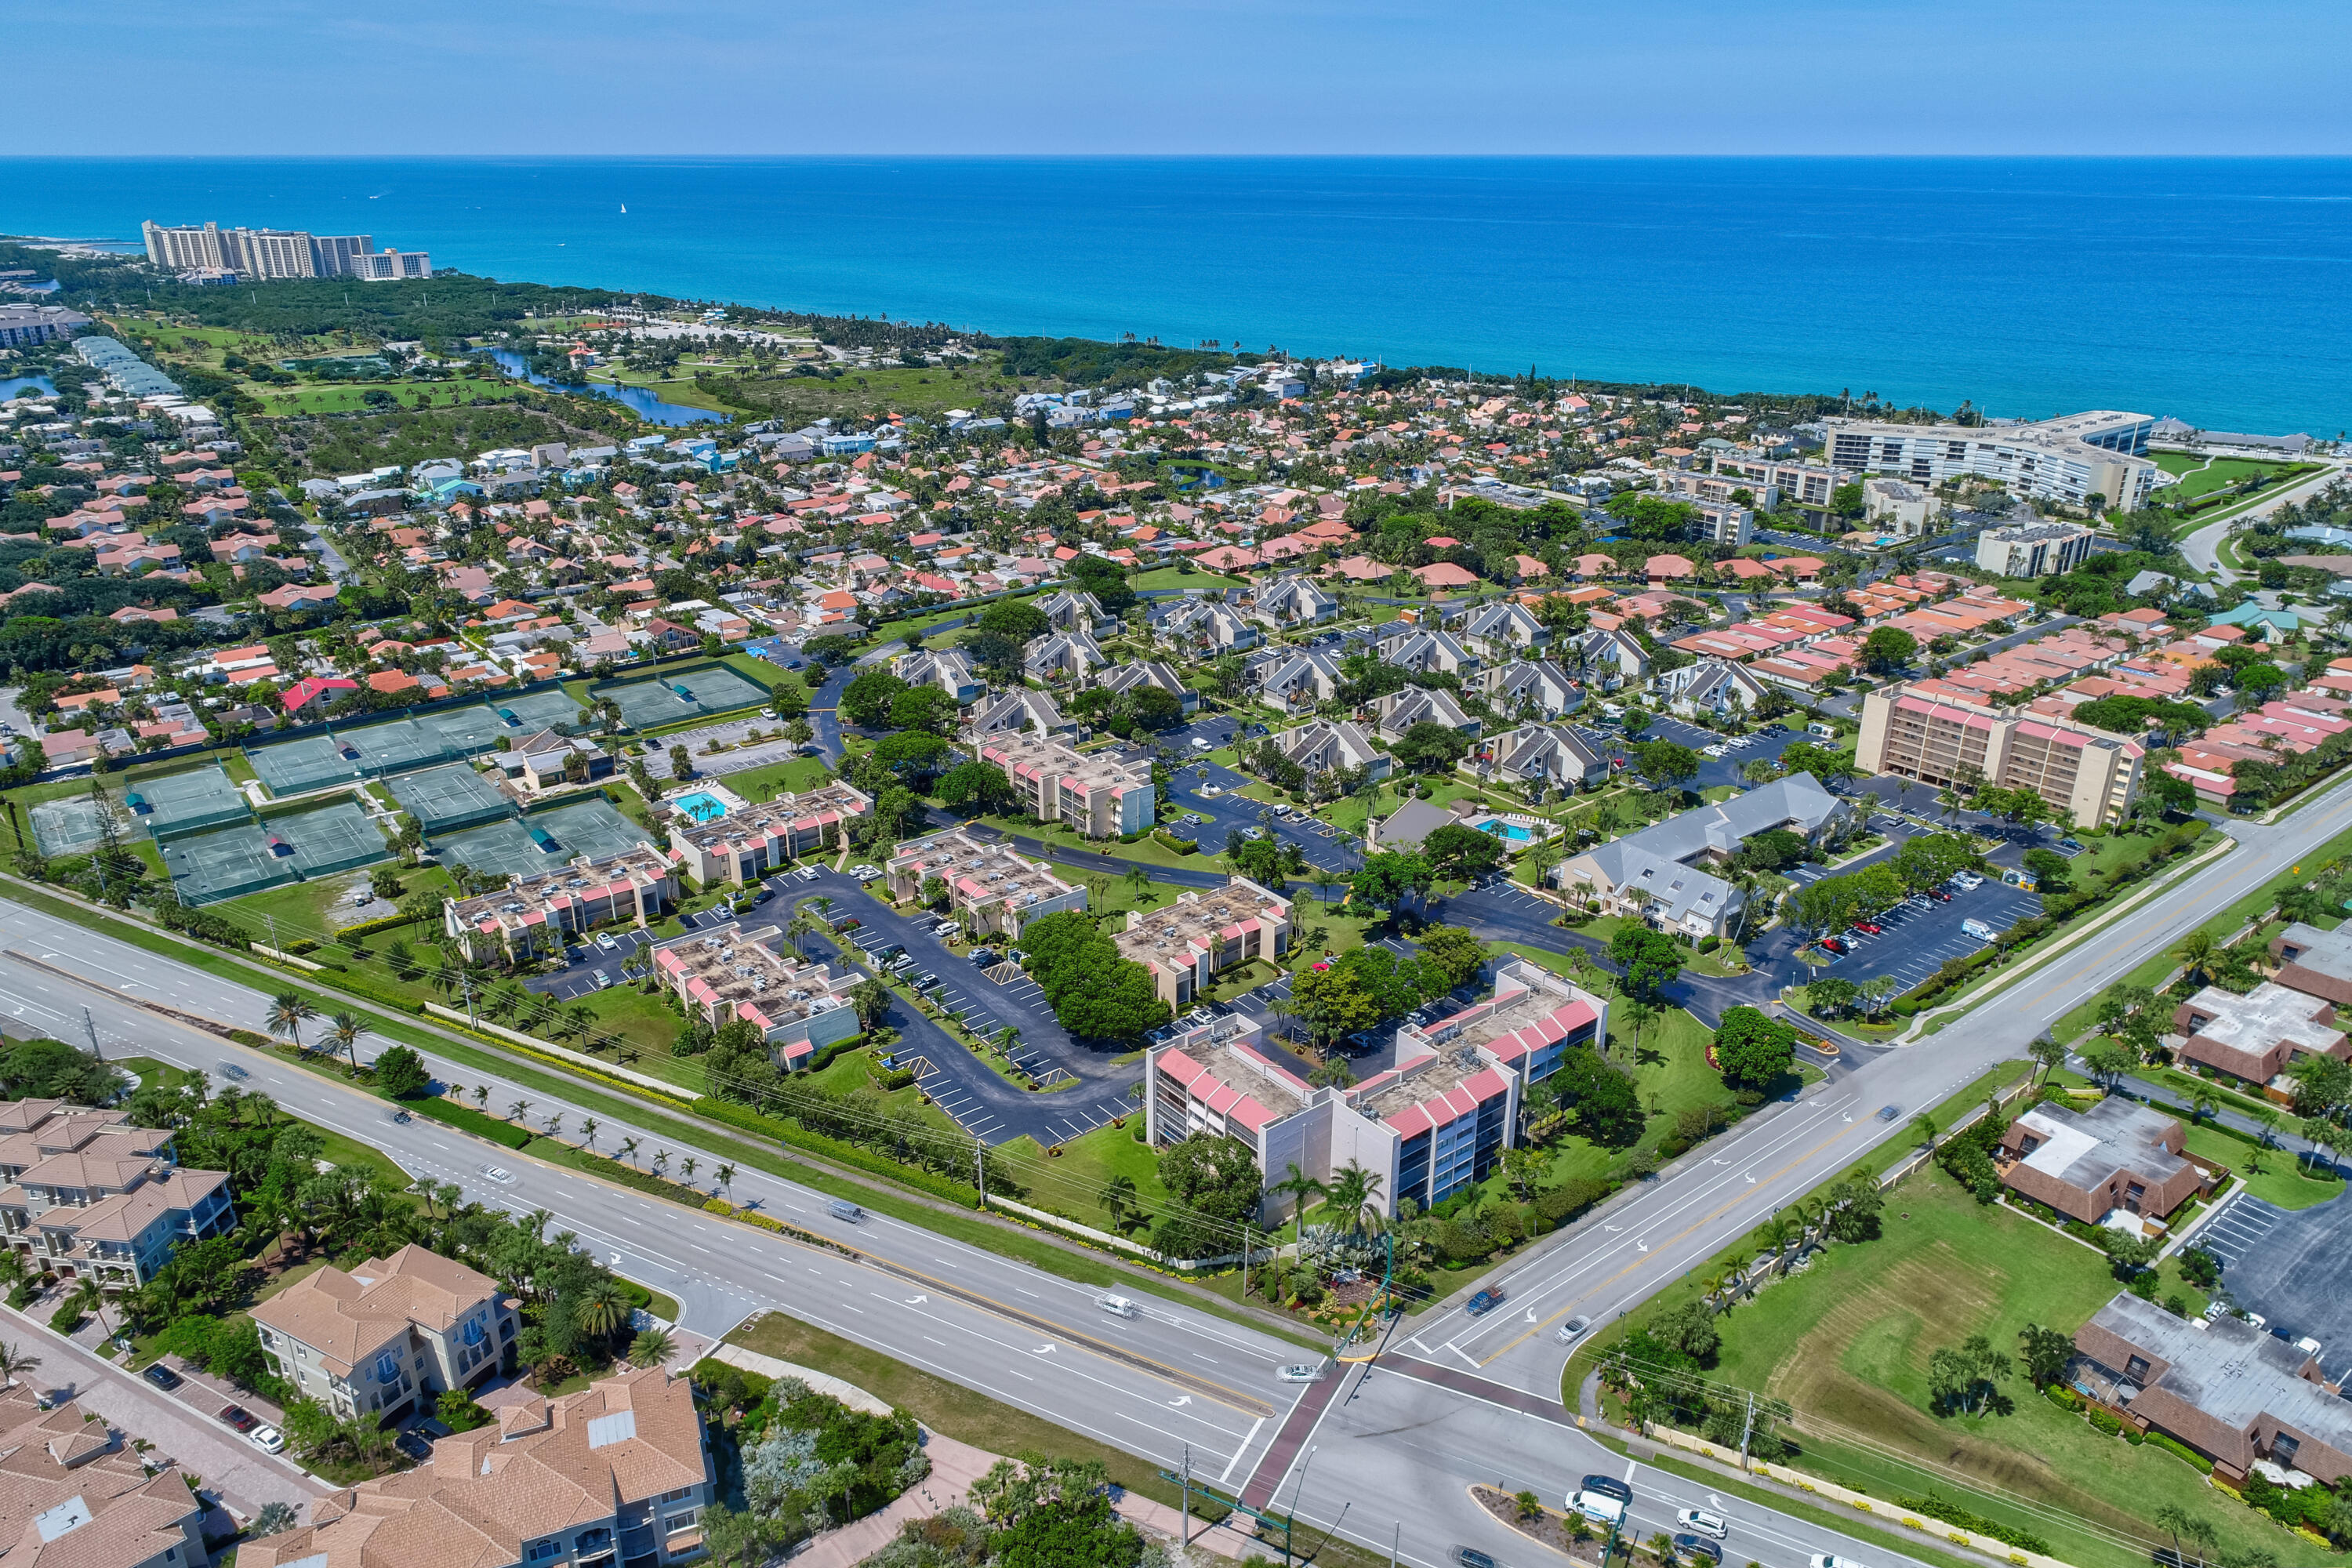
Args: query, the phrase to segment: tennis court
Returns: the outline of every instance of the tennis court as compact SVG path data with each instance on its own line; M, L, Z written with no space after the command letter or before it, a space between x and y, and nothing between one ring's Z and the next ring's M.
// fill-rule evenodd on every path
M650 841L652 833L631 822L601 796L434 838L436 854L477 870L522 875L565 864L579 857L604 858Z
M721 666L709 666L648 678L590 688L591 698L617 702L625 723L638 730L761 704L768 700L768 689Z
M133 780L124 786L120 801L131 820L159 842L208 828L247 820L252 813L247 800L217 764Z
M162 846L163 858L181 901L192 905L211 903L295 881L328 875L386 859L391 852L383 836L359 806L345 802L175 839Z
M528 732L557 726L576 727L582 704L559 687L538 691L488 699L485 705L506 731ZM507 716L511 715L514 723L507 724Z
M257 775L275 796L297 794L351 780L358 776L354 759L344 754L338 742L323 732L248 750L246 754Z
M405 718L394 721L338 730L334 732L345 753L364 776L374 777L451 760L440 734Z
M512 815L513 804L488 779L467 763L457 762L398 775L387 781L387 787L402 807L415 816L421 829L428 835L452 831Z
M479 755L494 749L498 737L520 732L511 730L486 705L470 705L419 717L417 722L439 736L445 754L453 759Z
M29 813L37 844L44 855L53 857L84 854L95 849L100 839L99 807L85 793L33 805ZM117 805L115 815L118 835L126 831L125 816Z

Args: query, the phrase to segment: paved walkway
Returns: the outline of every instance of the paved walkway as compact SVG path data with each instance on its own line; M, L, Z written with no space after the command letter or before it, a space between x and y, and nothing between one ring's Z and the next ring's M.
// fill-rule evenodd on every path
M999 1462L1000 1456L926 1429L924 1451L931 1463L931 1475L884 1509L839 1530L814 1538L786 1559L800 1568L852 1568L894 1540L907 1521L927 1518L968 1502L971 1487ZM1116 1503L1116 1512L1143 1530L1172 1541L1179 1534L1178 1509L1128 1493ZM1196 1523L1192 1545L1234 1560L1264 1547L1254 1538L1226 1526L1202 1527ZM791 1364L759 1356L782 1367Z

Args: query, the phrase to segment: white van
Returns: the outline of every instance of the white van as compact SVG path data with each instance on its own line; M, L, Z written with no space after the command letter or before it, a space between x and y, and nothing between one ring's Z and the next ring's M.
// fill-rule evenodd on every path
M1972 919L1963 921L1961 929L1964 934L1979 941L1989 942L1995 940L1998 933L1985 922Z
M1098 1300L1097 1304L1102 1310L1116 1316L1131 1320L1139 1318L1142 1314L1139 1306L1130 1299L1113 1294L1104 1296Z

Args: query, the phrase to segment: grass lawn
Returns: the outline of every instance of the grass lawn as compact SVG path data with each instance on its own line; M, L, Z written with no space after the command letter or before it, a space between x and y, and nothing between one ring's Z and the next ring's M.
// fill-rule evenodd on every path
M1881 1240L1827 1250L1807 1270L1723 1316L1717 1381L1785 1398L1795 1409L1802 1468L1892 1500L1936 1488L1978 1510L2049 1537L2061 1558L2088 1568L2136 1568L2147 1559L2095 1531L2155 1538L2148 1514L2168 1502L2215 1520L2225 1538L2271 1547L2284 1563L2316 1563L2327 1553L2211 1492L2198 1471L2164 1449L2105 1436L2012 1375L2000 1388L2013 1404L2008 1414L1943 1417L1929 1411L1929 1355L1980 1332L2007 1352L2028 1322L2073 1331L2119 1289L2102 1255L2004 1207L1981 1205L1941 1172L1929 1169L1890 1193Z
M339 384L271 392L254 385L248 387L264 404L264 413L272 416L358 411L367 406L364 395L370 391L388 393L400 408L449 406L478 402L508 400L515 395L513 384L502 381L469 378L454 381L428 383Z
M1036 841L1052 850L1090 851L1098 847L1065 824L1038 825L1024 819L991 815L975 819L1005 832ZM1139 862L1146 865L1194 869L1216 869L1212 854L1180 855L1148 836L1130 844L1114 843L1103 847L1114 858Z
M1002 376L994 361L981 364L951 367L846 369L838 376L767 376L741 379L747 405L769 415L802 422L830 414L935 413L957 406L977 406L994 394L1009 395L1042 384L1031 378ZM691 384L655 383L660 395L676 400L678 387L691 393ZM739 379L731 370L719 367L709 373L731 385Z
M1103 1126L1060 1145L1062 1154L1049 1158L1033 1139L1024 1137L997 1147L996 1153L1009 1162L1018 1179L1031 1191L1028 1202L1099 1229L1111 1229L1109 1212L1101 1205L1100 1195L1112 1177L1124 1174L1135 1184L1138 1205L1145 1216L1170 1197L1158 1174L1157 1155L1140 1138L1144 1120L1139 1108L1122 1127ZM1128 1213L1132 1235L1135 1215L1132 1208Z
M755 805L773 799L780 793L801 793L813 787L825 776L827 769L823 757L803 757L733 773L716 775L718 781Z
M2344 1190L2342 1177L2312 1169L2289 1152L2274 1149L2263 1150L2240 1142L2209 1127L2184 1123L2184 1136L2189 1152L2230 1169L2239 1176L2252 1195L2285 1209L2304 1209L2332 1199Z
M320 1157L333 1164L364 1166L376 1173L375 1184L403 1192L415 1179L381 1150L332 1130L292 1116L281 1109L276 1120L280 1123L299 1122L317 1133L323 1142ZM114 1064L137 1077L142 1085L175 1088L205 1075L142 1056L117 1059Z
M282 942L304 937L327 944L339 928L352 921L352 894L369 886L370 867L313 879L287 884L222 902L214 908L220 913L258 933L267 932L272 919ZM439 867L394 868L402 884L408 893L428 889L439 894L455 890L447 872ZM423 922L371 938L377 946L401 936L412 941L438 934L437 923Z

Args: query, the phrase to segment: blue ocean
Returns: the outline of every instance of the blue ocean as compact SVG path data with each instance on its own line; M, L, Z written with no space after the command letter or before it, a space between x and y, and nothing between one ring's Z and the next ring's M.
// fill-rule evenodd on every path
M0 160L0 231L135 241L142 219L363 233L467 272L833 312L882 313L1009 333L1144 336L1562 376L1691 384L1715 392L1825 390L2030 417L2096 405L2176 416L2206 427L2333 436L2352 422L2352 159L1502 158L940 158L832 156L786 159Z

